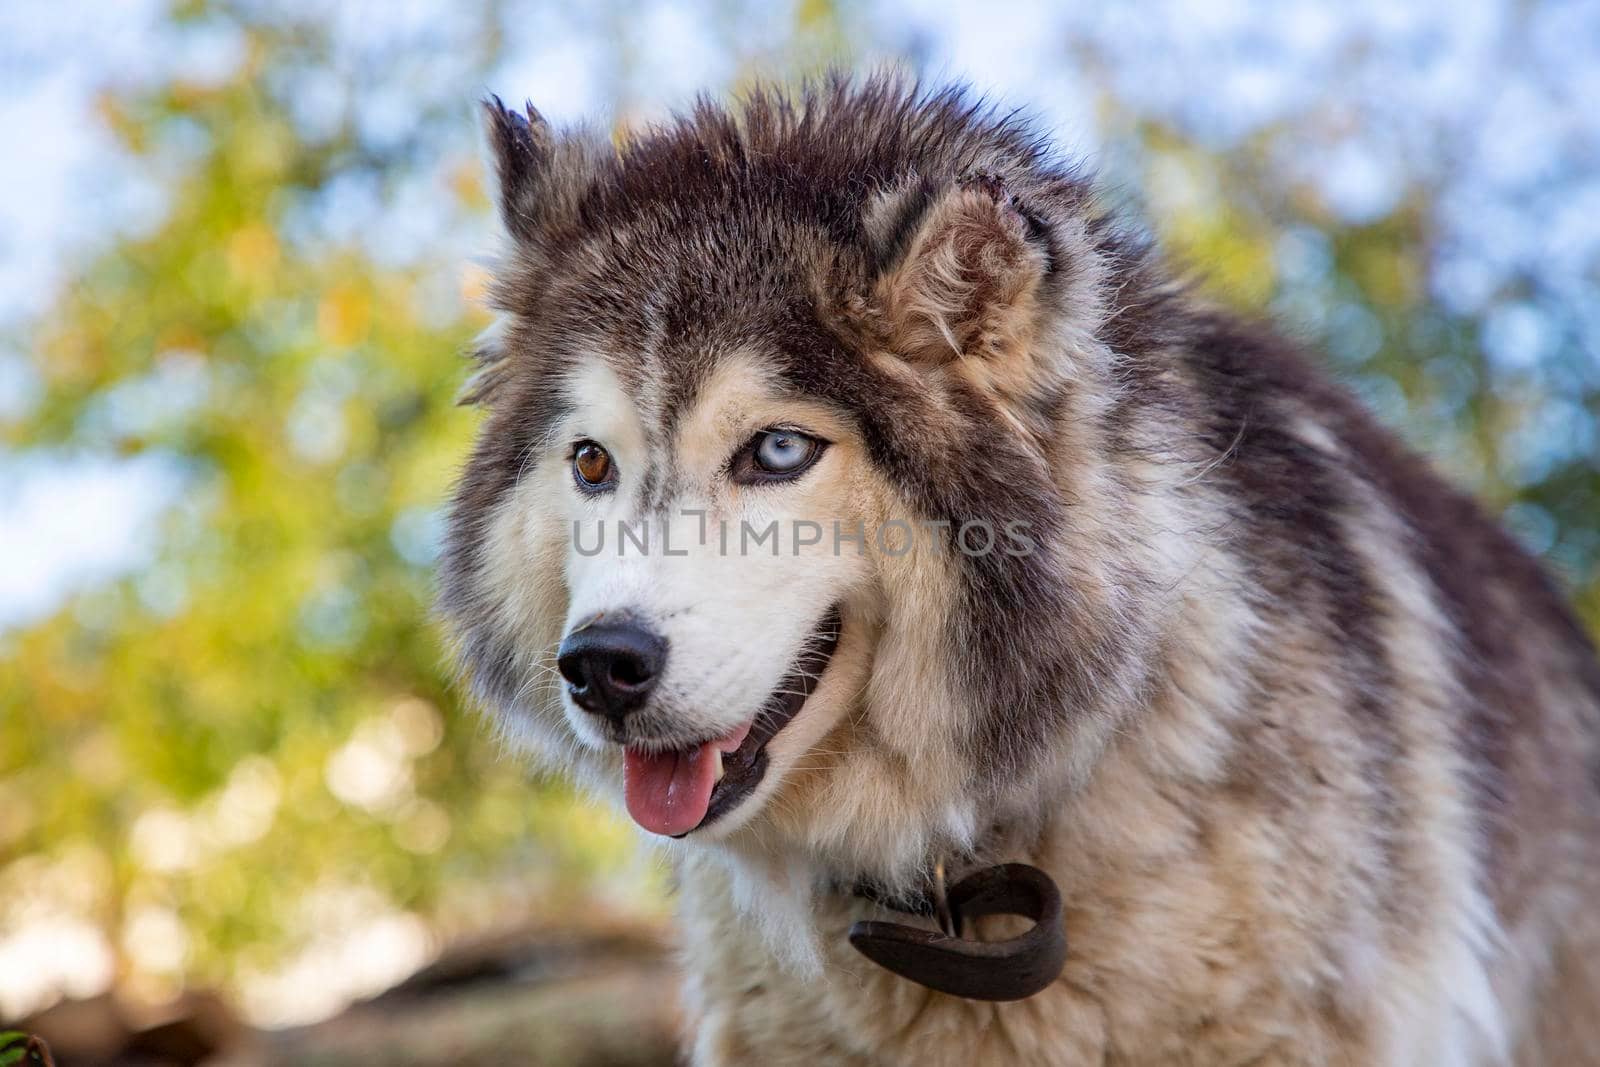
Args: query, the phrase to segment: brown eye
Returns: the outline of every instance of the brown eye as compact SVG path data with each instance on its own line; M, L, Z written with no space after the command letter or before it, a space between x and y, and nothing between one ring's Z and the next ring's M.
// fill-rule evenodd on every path
M612 479L613 474L611 459L608 452L601 446L591 441L585 441L578 445L574 454L573 466L576 478L580 485L585 488L596 489L605 487Z

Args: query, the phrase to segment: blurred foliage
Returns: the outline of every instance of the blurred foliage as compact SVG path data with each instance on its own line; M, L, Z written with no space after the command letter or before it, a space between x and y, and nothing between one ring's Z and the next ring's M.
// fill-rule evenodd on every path
M467 291L439 290L437 272L379 265L359 242L306 240L295 222L338 180L400 168L417 144L406 138L374 151L348 120L317 141L299 135L274 84L283 72L330 62L316 25L262 21L248 26L245 62L218 85L171 83L131 98L105 95L101 115L131 153L170 174L168 216L84 266L31 343L44 388L37 406L4 434L12 449L68 448L162 456L183 478L179 504L162 519L159 555L130 579L83 595L54 617L0 641L0 861L23 855L0 875L0 931L63 898L76 901L116 948L118 977L155 996L180 981L229 984L277 968L288 954L390 908L465 927L510 910L569 907L597 870L618 870L626 834L552 784L532 782L475 718L460 711L431 614L430 566L441 506L475 420L452 403L464 370L457 356L486 319L471 304L475 274L449 263ZM475 158L466 155L434 192L465 211L483 208ZM470 97L444 117L470 130ZM307 913L318 892L335 896L328 916ZM409 116L419 133L441 115Z
M444 42L352 59L333 33L334 13L287 15L254 4L176 6L171 23L223 22L241 34L240 62L220 79L176 78L100 98L99 119L166 194L166 211L84 262L26 343L41 386L36 403L0 427L0 445L16 455L150 456L175 473L182 488L162 517L156 555L127 578L76 595L53 616L0 638L0 937L67 913L103 934L112 978L137 996L158 997L195 982L256 996L257 1017L294 1017L294 983L326 981L399 944L398 966L416 958L418 930L440 936L532 910L555 911L618 889L642 900L660 886L628 857L626 832L552 783L530 779L459 702L429 609L441 506L476 419L452 404L464 370L456 355L486 320L474 302L483 278L441 233L484 234L486 209L467 107L499 60L514 19L496 4L473 9ZM1573 584L1590 623L1600 622L1600 474L1593 447L1530 465L1528 427L1551 398L1595 410L1594 356L1568 345L1537 367L1509 374L1485 363L1481 322L1432 300L1430 189L1418 184L1383 215L1351 224L1271 167L1279 131L1269 127L1222 153L1169 122L1124 106L1109 90L1102 101L1106 167L1114 189L1135 188L1174 254L1220 299L1288 321L1380 412L1508 518ZM796 5L781 45L749 50L725 72L731 80L811 68L847 53L867 23L824 2ZM388 98L366 113L356 91L383 66L391 88L449 60L443 91ZM309 123L305 111L331 73L347 90ZM627 3L589 13L601 30L626 23ZM619 86L641 41L614 40ZM629 117L638 88L615 93L615 111ZM345 956L318 949L366 931ZM723 22L743 18L737 5L711 4ZM350 222L352 197L379 205ZM374 989L397 974L355 975Z

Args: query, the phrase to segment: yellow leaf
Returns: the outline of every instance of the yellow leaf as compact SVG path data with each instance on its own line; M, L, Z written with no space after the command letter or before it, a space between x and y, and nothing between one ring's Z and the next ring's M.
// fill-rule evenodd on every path
M230 269L241 281L258 281L269 273L278 260L279 247L276 235L269 226L259 222L245 224L234 232L228 241L226 254Z
M317 317L318 333L324 342L333 347L350 347L365 339L369 330L371 318L371 300L365 292L348 285L339 285L329 290L319 305Z

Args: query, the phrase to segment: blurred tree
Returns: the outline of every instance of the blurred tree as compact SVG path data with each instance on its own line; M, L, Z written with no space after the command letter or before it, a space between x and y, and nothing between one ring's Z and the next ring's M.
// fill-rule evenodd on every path
M532 783L475 718L458 713L430 612L430 572L442 504L474 419L452 404L464 370L456 355L485 320L470 305L476 280L456 262L383 263L384 241L342 229L337 217L356 192L374 199L402 230L408 209L466 219L484 207L471 147L470 95L437 106L415 99L380 132L350 96L308 123L298 116L316 74L340 62L324 23L230 15L242 34L242 62L214 84L180 80L100 101L103 119L142 164L160 175L170 203L159 223L117 243L82 270L31 341L43 389L36 405L2 431L10 448L153 456L182 486L162 523L157 556L127 580L82 595L54 617L0 640L0 935L54 908L68 908L106 933L117 977L138 992L159 996L187 980L256 988L261 1011L287 1018L316 1008L295 999L311 987L380 986L420 960L422 914L448 927L572 903L596 872L621 870L625 832L548 783ZM486 17L462 35L473 70L491 63L499 23ZM441 122L461 128L443 168L418 165L419 146L437 147ZM315 946L366 937L343 958ZM426 194L420 207L400 196L419 180ZM174 20L214 19L217 12L196 6Z

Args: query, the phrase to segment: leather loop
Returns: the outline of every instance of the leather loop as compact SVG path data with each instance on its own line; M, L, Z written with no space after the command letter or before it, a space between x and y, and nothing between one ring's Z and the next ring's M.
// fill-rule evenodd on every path
M1015 914L1036 920L1025 933L1006 941L983 942L892 922L866 920L853 923L847 938L866 957L891 972L940 992L970 999L993 1001L1021 1000L1045 989L1059 976L1066 960L1066 946L1059 889L1046 873L1026 864L1008 864L979 870L950 889L949 904L958 932L964 920L984 915Z

